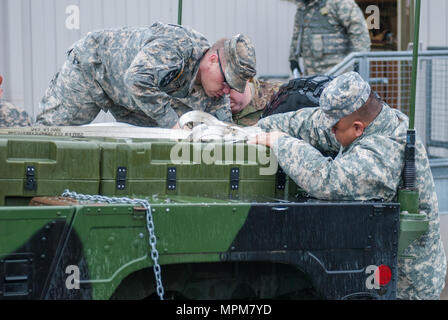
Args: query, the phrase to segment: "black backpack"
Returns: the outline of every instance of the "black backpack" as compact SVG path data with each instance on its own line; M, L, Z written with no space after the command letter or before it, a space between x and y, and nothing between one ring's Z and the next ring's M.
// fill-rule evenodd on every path
M305 107L315 107L319 106L319 99L323 90L330 81L334 79L334 77L323 75L312 75L314 76L302 77L290 80L287 84L282 85L279 90L271 99L267 105L261 117L264 118L271 115L293 111L296 111Z

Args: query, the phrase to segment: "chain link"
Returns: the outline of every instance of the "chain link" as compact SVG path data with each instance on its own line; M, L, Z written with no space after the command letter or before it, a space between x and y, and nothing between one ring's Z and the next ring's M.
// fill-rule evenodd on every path
M146 211L147 228L149 235L149 244L151 248L151 257L154 263L153 267L157 288L157 293L161 300L163 300L164 290L161 277L161 268L158 262L159 255L156 246L157 239L155 235L153 219L150 205L148 201L143 199L132 199L124 197L119 198L115 197L109 197L97 195L88 195L78 194L75 192L70 192L67 188L62 194L63 197L68 197L72 198L76 200L89 201L93 201L110 203L119 204L127 204L138 205L144 207Z

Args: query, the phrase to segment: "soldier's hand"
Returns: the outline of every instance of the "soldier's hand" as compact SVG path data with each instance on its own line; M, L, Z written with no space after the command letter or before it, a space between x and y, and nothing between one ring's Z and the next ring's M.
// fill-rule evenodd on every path
M180 126L178 121L172 128L173 129L180 129Z
M290 60L289 63L290 61L290 67L292 73L294 70L295 69L300 70L298 62L294 60Z
M275 131L267 133L261 133L252 138L248 141L248 144L259 144L264 145L268 147L272 147L278 139L282 136L286 136L287 134L283 132Z

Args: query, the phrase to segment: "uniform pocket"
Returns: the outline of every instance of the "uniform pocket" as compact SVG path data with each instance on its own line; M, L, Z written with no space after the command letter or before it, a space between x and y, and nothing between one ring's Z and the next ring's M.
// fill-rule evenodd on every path
M323 54L344 54L348 52L349 42L348 37L342 34L325 34L327 35L323 35Z

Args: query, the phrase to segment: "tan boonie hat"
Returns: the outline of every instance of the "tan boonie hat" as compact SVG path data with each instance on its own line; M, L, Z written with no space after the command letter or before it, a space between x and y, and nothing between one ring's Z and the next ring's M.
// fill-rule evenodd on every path
M323 126L327 128L331 128L337 124L339 120L351 114L363 106L368 99L371 92L371 88L368 82L363 79L357 72L347 72L337 77L330 82L322 92L319 102L320 107L325 116Z
M225 75L226 80L230 87L238 92L243 93L245 89L247 81L256 75L256 64L255 49L249 38L243 35L239 34L224 42L224 54L226 62Z

